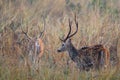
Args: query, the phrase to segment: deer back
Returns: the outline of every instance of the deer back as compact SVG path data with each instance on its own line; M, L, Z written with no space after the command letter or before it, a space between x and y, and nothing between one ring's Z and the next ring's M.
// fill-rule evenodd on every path
M99 68L100 66L104 66L104 67L108 66L109 62L109 56L110 58L109 53L109 52L107 48L106 48L102 45L93 45L95 46L85 47L81 48L78 52L79 52L79 56L82 60L83 58L85 62L86 60L85 64L87 65L92 63L93 64L95 68ZM90 61L87 61L88 60Z

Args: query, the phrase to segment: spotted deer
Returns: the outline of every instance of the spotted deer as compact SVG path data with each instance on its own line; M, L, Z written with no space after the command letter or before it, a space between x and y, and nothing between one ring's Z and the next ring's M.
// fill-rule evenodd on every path
M73 37L78 31L78 22L76 18L76 14L75 17L75 19L74 19L76 27L76 31L72 34L71 35L71 30L72 22L69 18L69 31L66 37L67 38L61 39L60 37L60 39L62 43L61 47L56 51L58 52L62 52L66 51L68 52L70 57L72 61L76 63L78 68L81 70L84 70L89 71L91 69L97 69L97 70L103 67L108 67L109 63L110 54L109 53L108 49L104 47L104 46L100 44L92 46L83 47L79 49L76 49L74 45L73 45L71 41L71 37Z
M27 50L26 50L28 54L28 58L33 64L38 63L40 58L43 56L44 50L44 45L43 41L41 37L43 34L45 30L45 25L44 23L44 27L43 31L41 31L39 35L34 37L32 37L29 35L28 35L27 31L25 32L21 26L21 29L23 34L27 37L28 41L29 41L27 46Z

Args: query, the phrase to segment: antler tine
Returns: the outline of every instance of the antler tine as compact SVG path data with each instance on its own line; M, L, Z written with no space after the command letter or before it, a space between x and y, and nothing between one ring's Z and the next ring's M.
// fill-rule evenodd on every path
M71 30L72 20L71 22L69 18L69 31L65 39L62 39L60 38L61 41L66 41L68 39L71 32Z
M44 19L44 26L43 31L40 32L39 38L41 38L41 37L45 30L45 26L46 22Z
M21 25L21 27L22 33L26 35L28 38L29 39L31 40L30 36L28 36L27 32L24 31L22 27Z
M71 32L72 20L71 22L69 18L69 31L67 37L64 39L67 40L68 39Z
M59 39L63 42L65 41L59 37Z
M74 21L75 19L76 31L74 33L69 36L69 38L73 36L77 33L78 29L78 22L76 18L76 14L75 13L75 17Z

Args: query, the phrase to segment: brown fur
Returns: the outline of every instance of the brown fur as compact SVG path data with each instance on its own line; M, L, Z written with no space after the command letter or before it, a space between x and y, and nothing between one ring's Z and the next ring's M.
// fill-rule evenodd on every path
M44 44L41 38L38 39L38 40L40 47L40 52L38 56L39 56L40 59L43 55L44 49Z
M110 54L107 48L106 48L102 45L93 45L95 46L85 47L84 47L79 50L78 49L79 57L91 57L91 58L94 63L96 68L99 68L100 66L100 62L103 57L104 59L104 67L108 67L110 59ZM101 53L102 51L103 55L102 57Z

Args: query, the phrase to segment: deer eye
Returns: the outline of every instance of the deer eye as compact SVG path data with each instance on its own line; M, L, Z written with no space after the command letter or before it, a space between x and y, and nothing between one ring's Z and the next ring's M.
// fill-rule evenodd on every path
M61 45L64 46L64 44Z

